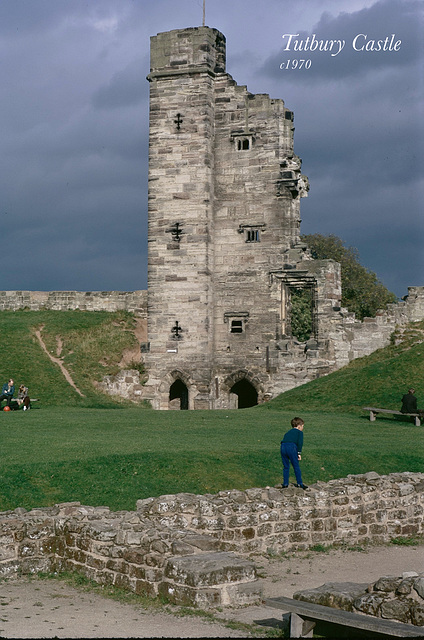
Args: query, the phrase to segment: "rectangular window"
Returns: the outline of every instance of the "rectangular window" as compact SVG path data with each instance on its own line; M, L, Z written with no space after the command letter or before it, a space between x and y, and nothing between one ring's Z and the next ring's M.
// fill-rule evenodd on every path
M251 147L251 137L240 137L236 139L236 148L238 151L245 150L249 150Z
M243 321L241 320L233 320L231 321L230 332L233 333L242 333L243 331Z
M246 229L246 242L250 243L255 242L260 242L260 233L258 229Z

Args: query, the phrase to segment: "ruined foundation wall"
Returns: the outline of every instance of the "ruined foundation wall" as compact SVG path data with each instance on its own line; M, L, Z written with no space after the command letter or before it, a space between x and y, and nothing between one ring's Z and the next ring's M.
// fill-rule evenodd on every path
M147 318L147 291L143 290L129 292L113 291L82 292L78 291L0 291L0 311L7 310L16 311L20 309L39 310L71 310L94 311L105 311L112 312L122 310L136 313L138 316Z
M387 305L386 309L378 311L375 318L365 318L363 322L356 319L354 314L342 309L340 314L341 321L335 320L329 330L328 338L334 344L336 369L357 358L369 355L376 350L389 345L394 331L399 328L405 327L408 323L424 320L424 286L418 287L408 287L408 295L399 302Z
M401 473L384 476L371 472L363 475L354 475L324 483L317 483L308 491L292 488L284 490L273 488L224 491L214 495L196 496L185 494L140 500L137 504L138 512L163 524L185 530L197 531L218 537L224 550L242 553L274 551L283 552L309 548L317 544L364 544L372 542L388 542L392 537L418 535L423 534L424 492L424 473Z
M423 535L424 473L399 473L383 476L372 472L315 485L307 492L297 489L256 488L243 491L223 491L215 495L177 494L139 500L135 512L112 512L106 507L87 507L73 502L30 511L20 508L0 514L0 577L8 577L45 571L77 571L98 583L112 585L153 596L161 594L178 604L212 606L250 603L260 598L261 590L253 563L242 554L282 552L309 548L317 544L364 544L370 542L388 542L391 538Z
M144 376L138 370L132 369L125 369L114 375L104 376L102 382L98 383L98 387L104 392L112 396L116 396L119 398L124 398L134 402L139 402L145 399L144 386Z

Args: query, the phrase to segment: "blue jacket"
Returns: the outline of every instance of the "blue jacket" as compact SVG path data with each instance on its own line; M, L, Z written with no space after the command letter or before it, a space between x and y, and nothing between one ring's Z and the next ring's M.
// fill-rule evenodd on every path
M5 383L3 386L2 391L2 395L9 396L13 397L15 389L14 386L13 386L9 388L8 383Z
M285 434L281 444L285 444L290 442L295 444L297 448L298 453L301 453L303 445L303 432L296 428L292 428Z

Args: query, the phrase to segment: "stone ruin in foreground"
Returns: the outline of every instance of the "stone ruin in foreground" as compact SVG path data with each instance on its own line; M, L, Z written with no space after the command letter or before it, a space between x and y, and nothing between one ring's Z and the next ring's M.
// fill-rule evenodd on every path
M138 500L136 511L111 512L108 507L93 507L70 503L28 511L20 508L0 514L0 577L7 578L42 572L76 571L102 585L114 585L138 594L161 595L173 603L206 607L250 604L261 599L262 588L253 560L262 554L279 554L312 548L316 545L365 545L371 543L387 543L394 538L423 536L424 473L396 473L384 476L371 472L325 483L319 482L306 493L299 489L254 488L243 491L222 491L215 495L176 494ZM381 593L382 598L373 600L376 610L389 598ZM362 606L367 602L371 613L371 602L364 598Z

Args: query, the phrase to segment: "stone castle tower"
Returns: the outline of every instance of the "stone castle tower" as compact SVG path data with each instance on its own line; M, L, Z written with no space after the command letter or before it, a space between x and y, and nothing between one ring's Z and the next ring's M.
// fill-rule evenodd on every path
M300 171L301 161L293 152L293 112L286 108L282 100L249 93L245 86L239 86L226 71L225 37L216 29L200 27L161 33L151 39L149 174L148 351L145 355L150 387L155 387L153 405L157 408L215 408L251 406L273 395L271 380L276 372L276 350L281 350L280 341L290 335L287 309L291 285L314 289L312 304L316 307L317 273L297 272L296 263L309 257L305 247L299 244L300 222L300 197L307 195L308 183ZM315 325L312 337L318 339L318 329ZM339 304L340 291L336 293L334 304Z
M340 306L341 292L340 265L332 260L313 260L306 246L300 242L300 200L308 191L308 179L301 174L301 162L293 150L294 116L281 99L272 99L266 94L253 95L226 72L225 37L214 28L202 27L163 32L151 38L149 169L148 283L148 341L142 347L148 378L142 394L157 409L190 409L241 408L261 403L286 390L330 372L386 344L396 324L424 315L424 290L414 288L409 300L362 323ZM295 300L300 292L310 311L309 335L296 336Z

